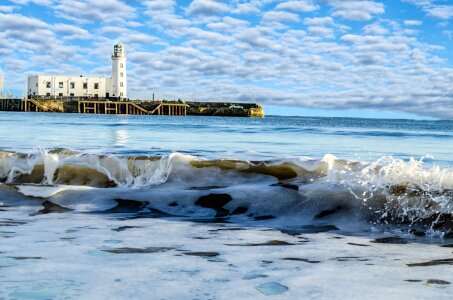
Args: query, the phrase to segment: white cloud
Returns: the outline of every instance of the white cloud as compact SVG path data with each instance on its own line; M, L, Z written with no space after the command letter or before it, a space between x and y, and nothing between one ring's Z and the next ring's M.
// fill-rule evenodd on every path
M84 29L77 26L59 23L60 24L57 24L53 25L54 30L60 33L63 33L65 39L87 39L91 38L91 36L88 31Z
M305 1L307 0L303 1L288 1L280 3L275 7L275 9L280 10L285 10L295 12L311 12L319 9L320 8L311 1Z
M453 18L453 5L450 5L444 3L448 1L438 0L402 0L404 1L418 6L429 16L435 18L447 20L451 18Z
M60 17L79 23L110 22L122 22L128 19L132 19L137 15L134 8L119 0L77 0L65 1L61 0L52 6Z
M421 26L423 24L422 21L416 20L404 20L404 24L407 26Z
M193 0L189 6L187 11L191 14L208 15L215 15L222 12L226 11L228 9L228 5L222 2L224 1L210 0Z
M15 6L4 6L0 5L0 13L11 13L16 9L18 8Z
M263 15L262 20L266 22L278 22L282 23L291 22L296 22L300 21L300 20L297 14L292 13L283 11L271 11L267 12Z
M372 19L374 15L379 14L383 14L385 11L384 5L381 3L372 1L356 0L329 0L329 4L333 7L334 11L332 15L340 17L344 19L350 20L361 21L366 21Z

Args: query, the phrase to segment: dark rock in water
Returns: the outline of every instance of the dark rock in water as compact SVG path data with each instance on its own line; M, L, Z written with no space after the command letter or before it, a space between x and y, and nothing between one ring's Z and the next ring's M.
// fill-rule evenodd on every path
M263 243L255 243L237 244L226 244L224 245L231 246L285 246L294 245L296 244L286 242L286 241L275 240L271 240Z
M215 257L221 255L217 252L185 252L184 255L192 256L205 257Z
M148 206L148 202L142 202L133 200L115 199L116 203L117 201L117 206L114 207L110 209L101 212L106 213L137 213L141 211L147 204Z
M267 215L263 216L256 216L253 218L257 221L267 220L276 218L275 216Z
M175 200L174 202L172 202L169 204L167 205L173 207L178 206L178 204Z
M318 219L320 218L323 218L330 215L334 214L344 209L344 207L342 206L338 206L334 208L329 210L325 210L319 213L314 217Z
M376 243L393 244L405 244L409 243L409 240L399 237L385 237L383 238L379 238L371 241L372 243Z
M131 219L151 218L159 218L170 217L174 216L160 210L146 207L141 211L137 213L133 213L132 215L124 217L124 216L119 219L123 220L126 219L133 220Z
M430 284L445 285L450 284L450 282L442 280L434 279L430 279L425 283Z
M283 260L294 261L304 262L311 263L320 263L321 261L314 260L310 260L305 258L289 257L285 257L287 258L282 258Z
M345 256L343 257L338 257L334 258L335 260L340 261L348 261L352 260L359 261L368 261L370 260L366 258L362 258L354 256Z
M33 257L17 256L13 256L11 257L7 257L15 260L39 260L44 258L41 257Z
M288 291L290 289L289 288L276 282L271 282L269 283L261 284L255 287L258 291L267 296L278 295L282 294Z
M248 210L248 208L246 207L238 207L230 213L230 215L234 215L245 214Z
M299 186L291 184L285 183L276 183L271 185L272 186L279 186L285 188L291 189L297 191L299 190Z
M185 218L185 220L198 223L207 223L224 224L229 223L229 219L227 218L221 217L218 217L214 218Z
M426 236L426 233L422 231L414 229L410 229L412 230L409 230L409 233L415 236Z
M330 225L303 225L303 226L288 228L278 229L283 233L295 236L306 233L318 233L332 231L339 230L336 226Z
M403 281L414 283L421 282L424 280L409 279L407 279Z
M446 259L441 259L429 261L428 262L416 263L407 264L407 266L412 267L423 266L427 266L446 265L453 265L453 258L448 258Z
M347 243L347 244L355 246L367 247L371 246L370 245L355 243Z
M104 249L101 251L116 254L146 254L160 252L165 252L173 249L175 248L167 247L154 247L138 248L134 248L124 247L124 248Z
M113 228L111 229L114 231L120 232L128 229L139 228L141 227L138 226L119 226L121 227Z
M215 218L227 216L230 212L228 210L223 208L223 206L224 206L232 200L232 197L228 194L208 194L210 195L203 196L198 199L195 203L197 205L205 208L209 208L213 209L217 212Z
M440 247L453 248L453 244L443 244L445 245L440 245Z
M7 226L17 226L26 224L28 222L23 221L19 221L11 219L0 219L0 227Z
M226 231L240 231L247 230L246 228L238 227L223 227L225 228L211 229L207 231L211 232Z
M44 208L38 211L39 214L58 213L61 213L71 211L71 209L66 208L59 205L46 200L42 204Z
M248 274L241 278L244 280L251 280L261 278L266 278L270 276L263 274L255 274L251 273L253 274Z

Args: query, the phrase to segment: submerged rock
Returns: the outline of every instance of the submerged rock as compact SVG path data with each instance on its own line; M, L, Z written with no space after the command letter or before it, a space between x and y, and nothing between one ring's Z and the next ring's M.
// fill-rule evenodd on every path
M148 202L144 202L132 200L119 199L115 199L116 203L118 204L114 207L101 212L106 213L137 213L143 210L143 209L147 204L148 206Z
M303 226L279 229L280 231L281 232L286 234L295 236L298 235L308 233L308 234L313 233L319 233L339 230L336 226L332 225L303 225Z
M370 245L362 244L358 243L354 243L350 242L346 244L356 246L365 247L370 247Z
M379 238L371 241L372 243L376 243L393 244L406 244L410 242L408 241L410 240L399 237L385 237L383 238Z
M322 261L312 260L304 258L290 257L285 257L287 258L282 258L282 260L295 261L311 263L319 263Z
M224 245L231 246L284 246L295 245L294 243L290 243L285 241L276 240L273 240L262 243L256 243L238 244L226 244Z
M288 287L276 282L271 282L269 283L261 284L255 287L258 291L267 296L275 295L279 295L284 293L288 291L289 289Z
M101 251L116 254L137 254L135 253L144 254L160 252L165 252L173 249L175 248L169 247L154 247L138 248L134 248L124 247L124 248L104 249Z
M430 279L425 283L429 284L444 285L450 284L450 282L442 280L434 279Z
M120 232L128 229L140 228L142 227L136 226L119 226L121 227L113 228L111 229L114 231Z
M61 213L71 211L71 209L67 208L64 207L46 200L42 204L44 208L38 211L38 213L42 214L55 213Z
M232 197L228 194L208 194L210 195L203 196L198 199L195 203L197 205L206 208L210 208L215 210L216 212L216 218L227 216L229 214L229 210L223 208L223 205L224 206L232 200Z
M423 266L427 266L446 265L453 265L453 258L448 258L446 259L441 259L429 261L428 262L416 263L407 264L407 266L412 267Z
M332 209L322 211L315 216L316 219L324 218L324 217L332 215L344 209L344 207L342 206L338 206Z
M192 256L205 257L215 257L220 255L220 253L216 252L185 252L184 255Z
M269 215L266 215L262 216L256 216L253 218L257 221L268 220L276 218L275 216Z

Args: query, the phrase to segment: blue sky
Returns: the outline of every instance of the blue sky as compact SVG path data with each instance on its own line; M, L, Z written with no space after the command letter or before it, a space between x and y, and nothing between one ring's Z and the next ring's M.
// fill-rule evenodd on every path
M453 0L237 0L227 1L205 0L101 0L0 0L0 67L4 73L6 88L21 96L27 75L34 74L110 75L110 54L115 43L121 41L126 45L128 61L129 97L150 99L155 92L157 98L209 101L257 101L264 105L268 114L406 118L453 118Z

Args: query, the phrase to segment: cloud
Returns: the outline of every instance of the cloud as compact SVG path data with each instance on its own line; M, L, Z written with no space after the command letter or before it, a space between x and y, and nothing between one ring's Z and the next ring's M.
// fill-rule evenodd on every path
M91 37L90 33L86 30L77 26L59 23L52 26L56 32L63 33L64 35L64 39L90 39Z
M223 1L211 0L193 0L189 6L187 11L191 14L200 15L215 15L222 12L227 10L228 9L228 5L224 4Z
M52 6L60 17L79 23L108 22L121 22L127 19L133 18L136 16L135 9L124 2L117 0L104 0L100 1L96 0L79 0L63 1L61 0Z
M447 20L453 18L453 5L450 5L442 4L446 1L438 0L402 0L405 2L411 3L419 7L429 16L435 18Z
M381 14L385 13L384 4L372 1L352 0L332 0L328 3L333 7L334 11L332 15L338 17L348 20L361 21L366 21L372 19L375 14Z
M10 0L10 2L21 5L26 5L31 3L44 6L50 6L48 5L52 4L53 0Z
M169 12L173 12L175 4L175 0L149 0L145 2L145 4L147 8L147 13L150 14L154 12L163 12L161 11Z
M315 5L312 1L288 1L280 3L274 8L277 10L285 10L298 13L301 12L311 12L319 9L319 6Z
M407 26L421 26L423 24L422 21L416 20L404 20L404 24Z
M265 22L277 22L282 23L293 22L297 22L300 20L297 14L292 13L283 11L268 11L270 12L266 12L261 19Z
M18 8L15 6L1 6L0 4L0 13L11 13L16 9Z

